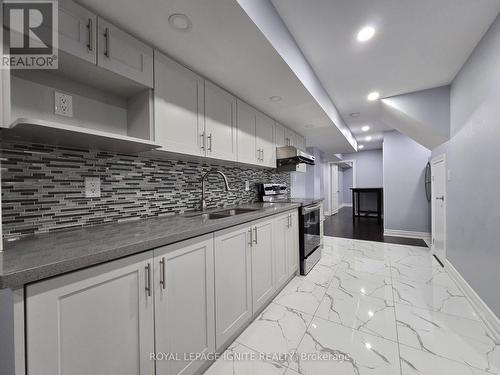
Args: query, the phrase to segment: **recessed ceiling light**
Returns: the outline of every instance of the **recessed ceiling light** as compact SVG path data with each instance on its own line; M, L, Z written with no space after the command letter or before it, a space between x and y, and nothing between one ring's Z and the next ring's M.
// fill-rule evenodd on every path
M371 350L372 349L372 345L371 344L367 342L366 344L365 342L365 345L366 349Z
M375 91L376 92L372 92L368 94L367 99L370 101L374 101L380 98L380 93Z
M358 145L358 149L360 150L364 148L364 145Z
M168 21L171 27L178 31L182 31L184 32L189 31L192 27L192 23L190 19L184 14L180 13L176 13L169 16Z
M371 136L367 136L366 138L365 136L365 140L369 142L370 140L371 142L372 138Z
M360 42L365 42L369 40L373 37L375 33L375 29L374 28L370 26L365 26L367 27L363 27L358 33L357 36L357 40Z
M350 113L349 116L354 118L359 117L360 113L361 112L352 112L354 113Z
M282 100L282 97L280 96L272 96L268 98L270 99L269 100L273 101L274 102L278 102Z
M370 126L366 125L367 126L364 126L360 129L364 132L368 132L366 131L370 130Z

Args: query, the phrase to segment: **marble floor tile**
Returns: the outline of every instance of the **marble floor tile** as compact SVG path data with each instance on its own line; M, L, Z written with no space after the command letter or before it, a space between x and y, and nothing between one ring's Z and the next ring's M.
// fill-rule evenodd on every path
M433 284L427 284L410 281L402 281L394 280L393 285L394 299L395 303L399 303L421 308L428 309L471 319L479 319L471 304L458 288L444 286Z
M207 375L253 375L257 374L268 375L283 375L287 368L284 366L265 357L264 358L258 353L239 343L235 342L223 353L222 357L217 360L205 373Z
M444 358L430 354L426 352L403 346L401 346L400 351L402 375L483 375L487 375L490 373L479 370L467 365Z
M458 289L456 284L447 273L444 268L440 266L437 262L433 262L432 267L410 266L399 263L394 263L390 266L392 278L396 280L404 281L417 282L425 284L433 284Z
M348 294L332 286L327 291L316 313L316 316L358 330L395 341L397 340L396 327L396 322L394 308L386 303L383 299L374 298L357 294Z
M282 355L290 353L296 350L311 321L312 316L272 302L247 328L235 341L260 353L272 353ZM281 364L287 366L290 360L288 356Z
M256 318L227 351L226 358L219 359L206 374L266 374L275 375L320 374L429 375L500 375L500 344L494 340L466 297L446 272L431 255L428 249L409 246L339 238L326 237L321 262L306 276L297 276L286 286L260 316ZM239 359L235 354L251 355Z
M297 276L297 278L302 278L315 284L327 288L330 284L334 274L334 268L325 265L319 262L306 276Z
M396 316L398 335L400 344L411 346L431 354L436 355L466 364L482 370L498 373L500 368L500 364L495 357L495 350L499 349L481 322L428 310L420 309L396 304Z
M383 375L393 375L400 374L400 368L397 343L379 338L318 318L314 318L309 327L298 349L297 362L292 364L291 368L304 375L319 375L326 374L345 375L349 374L358 375L372 374Z
M313 315L316 311L323 298L327 288L320 283L317 283L302 276L297 276L282 290L274 300L275 303Z
M334 274L332 281L330 285L335 287L347 294L352 295L362 295L382 299L386 301L388 305L393 305L393 297L390 277L381 275L374 275L362 272L349 270L345 271L339 271Z

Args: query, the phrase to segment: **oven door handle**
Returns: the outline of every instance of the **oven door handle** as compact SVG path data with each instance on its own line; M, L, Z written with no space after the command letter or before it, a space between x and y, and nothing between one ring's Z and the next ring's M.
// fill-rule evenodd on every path
M320 209L320 205L313 205L315 206L307 207L302 208L302 213L304 214L308 213L312 211L318 210Z

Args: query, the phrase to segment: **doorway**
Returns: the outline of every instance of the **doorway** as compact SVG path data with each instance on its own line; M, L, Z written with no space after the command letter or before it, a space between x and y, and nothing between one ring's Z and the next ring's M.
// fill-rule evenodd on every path
M432 221L432 238L431 249L435 256L442 262L446 259L446 164L445 155L441 155L431 160L431 199Z
M330 215L336 215L341 209L352 206L351 189L352 187L356 187L356 183L355 160L347 160L345 161L331 162L329 170L330 172L329 196L328 197L329 201Z

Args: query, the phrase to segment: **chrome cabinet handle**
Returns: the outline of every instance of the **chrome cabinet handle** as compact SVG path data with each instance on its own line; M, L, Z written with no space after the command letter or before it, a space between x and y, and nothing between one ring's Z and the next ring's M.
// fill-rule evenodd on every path
M200 146L202 150L205 150L206 145L206 141L205 132L202 132L200 136L201 138L201 146Z
M105 48L104 55L109 58L110 56L110 29L107 27L106 26L104 35L105 41Z
M252 228L249 228L248 232L249 231L250 238L249 245L252 246L253 240L253 235Z
M258 244L258 233L257 235L258 231L257 226L254 227L255 236L254 243L257 244Z
M160 284L162 287L162 289L166 289L166 272L165 268L166 266L165 261L165 257L162 257L160 261L161 272L160 275Z
M257 155L256 158L257 156L257 161L260 161L260 149L257 149Z
M263 148L261 149L262 155L261 161L264 161L264 149Z
M146 279L145 290L148 297L151 296L151 265L149 262L145 268L145 277Z
M212 152L212 133L210 133L207 138L209 141L208 151Z
M287 227L290 228L291 226L291 216L289 213L287 220L288 218L287 223Z
M439 196L441 197L437 197L434 199L444 201L444 196Z
M293 219L292 214L289 215L290 219L290 227L293 227Z
M88 30L88 40L87 47L89 51L93 51L94 49L93 43L94 45L93 38L93 23L92 18L89 18L88 21L87 26L86 26Z

